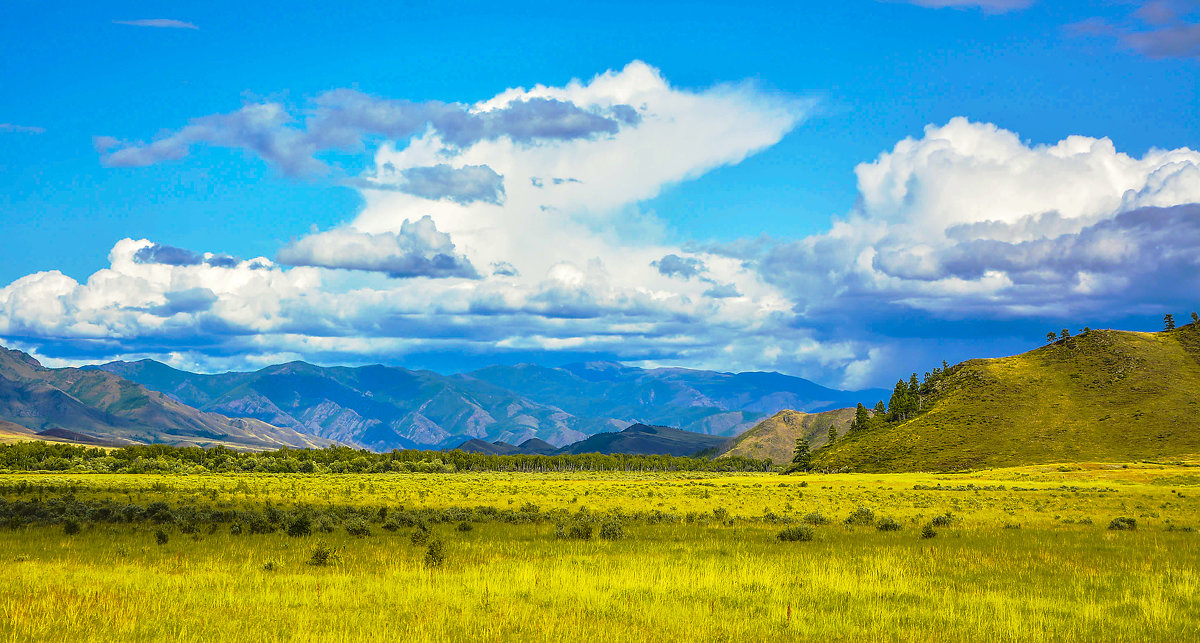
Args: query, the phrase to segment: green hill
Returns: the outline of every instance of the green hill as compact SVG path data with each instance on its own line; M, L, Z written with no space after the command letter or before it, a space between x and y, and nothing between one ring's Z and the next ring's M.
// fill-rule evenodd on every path
M770 459L777 464L791 462L797 438L808 438L810 448L817 449L828 443L828 430L833 425L840 434L844 434L855 415L855 408L845 408L817 413L806 413L790 410L784 410L764 420L746 432L725 444L719 452L718 457L739 456L757 459Z
M923 387L920 415L905 422L873 421L865 428L847 434L828 449L819 450L812 461L814 469L868 471L950 470L1078 461L1126 461L1144 459L1183 458L1200 454L1200 325L1192 324L1171 331L1152 333L1094 330L1012 357L970 360L946 370Z

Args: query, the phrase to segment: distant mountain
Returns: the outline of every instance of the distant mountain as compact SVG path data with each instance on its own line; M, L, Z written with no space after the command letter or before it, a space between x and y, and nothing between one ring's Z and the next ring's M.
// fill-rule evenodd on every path
M571 454L596 453L609 454L621 453L626 454L688 456L711 449L717 449L726 442L727 438L702 434L661 426L654 426L638 423L616 433L601 433L564 447L558 453Z
M5 433L13 437L27 437L100 445L113 445L156 443L208 446L224 445L243 448L322 447L330 442L290 429L276 427L254 419L232 419L218 414L201 412L167 396L108 372L73 368L49 369L25 353L0 347L0 420Z
M500 441L514 446L535 438L559 448L599 433L618 431L631 423L670 424L701 433L731 437L781 408L823 409L880 399L884 391L845 392L828 389L802 379L770 373L730 374L680 369L643 370L612 363L591 363L555 368L525 365L492 367L461 375L448 375L383 366L321 367L297 361L252 372L205 375L178 370L151 360L109 363L95 368L120 375L200 409L235 417L247 417L342 442L379 450L398 448L452 448L475 438L488 445Z
M844 391L830 389L801 378L765 372L727 373L676 368L643 369L610 362L588 362L553 368L532 365L494 366L469 373L471 377L491 383L579 417L608 417L633 422L675 426L685 430L714 435L733 436L749 428L761 419L785 409L818 412L886 399L889 392L879 389Z
M883 423L843 436L829 449L819 450L812 461L816 468L866 471L945 470L1081 461L1120 462L1144 459L1188 459L1200 456L1200 324L1190 324L1169 332L1153 333L1094 330L1012 357L970 360L949 369L925 401L923 412L905 423Z
M819 449L828 443L828 433L831 426L844 435L855 414L855 408L845 408L815 413L806 413L789 410L784 410L762 421L754 427L725 444L717 456L741 456L758 459L768 458L778 464L790 462L794 454L796 440L802 438L807 439L811 449Z
M500 441L490 443L479 439L473 439L463 443L456 448L465 452L492 455L553 455L559 452L557 448L542 440L534 438L523 442L519 446Z

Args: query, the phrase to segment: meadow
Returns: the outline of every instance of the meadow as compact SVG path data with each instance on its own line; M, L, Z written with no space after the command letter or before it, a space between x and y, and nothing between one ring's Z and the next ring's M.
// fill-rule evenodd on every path
M1029 467L956 474L566 473L201 474L197 475L0 473L0 640L439 640L458 639L512 641L613 640L1195 640L1200 638L1200 571L1200 469L1182 464L1129 463Z

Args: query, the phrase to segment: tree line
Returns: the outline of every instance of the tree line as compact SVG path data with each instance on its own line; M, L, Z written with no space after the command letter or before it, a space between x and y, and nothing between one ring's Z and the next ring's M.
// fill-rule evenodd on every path
M734 472L771 470L772 461L735 456L714 459L660 455L598 454L530 455L490 455L459 451L397 450L381 453L341 446L318 449L280 449L275 451L253 452L238 451L222 446L209 448L160 445L137 445L108 450L94 447L40 442L22 442L0 446L0 470L114 473L314 473L445 473L483 471L528 472L613 471L651 472L656 471L693 471Z

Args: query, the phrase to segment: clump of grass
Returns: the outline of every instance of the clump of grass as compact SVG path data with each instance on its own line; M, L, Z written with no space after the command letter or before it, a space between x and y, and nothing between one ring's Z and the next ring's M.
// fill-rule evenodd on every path
M169 541L169 537L167 533L161 529L156 530L154 535L156 543L161 546L167 544Z
M816 526L830 524L830 519L819 513L814 512L805 515L802 519L803 522L807 524Z
M1108 526L1109 530L1132 531L1137 529L1136 519L1128 517L1117 517L1112 520Z
M307 563L312 566L326 566L334 562L340 561L340 550L329 545L323 541L318 541L310 550L310 557Z
M873 510L860 506L845 519L844 524L851 526L863 526L873 524L875 519Z
M815 536L815 532L811 527L803 525L789 526L776 534L777 539L783 542L805 542L812 541Z
M1003 525L1003 529L1019 529L1021 528L1020 524L1016 523L1013 523L1009 522L1011 523L1006 523Z
M272 572L277 570L281 567L281 563L277 560L271 559L264 562L261 568L264 571L268 572Z
M470 523L464 521L459 524L456 529L460 532L469 532L473 530L474 526Z
M877 529L882 532L898 531L902 529L901 525L896 521L888 516L880 519L877 525Z

